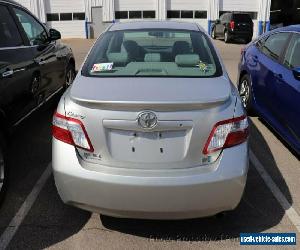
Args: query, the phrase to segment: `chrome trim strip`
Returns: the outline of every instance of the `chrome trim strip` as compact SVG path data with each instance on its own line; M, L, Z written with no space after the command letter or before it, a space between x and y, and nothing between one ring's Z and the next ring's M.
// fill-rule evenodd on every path
M61 87L53 93L48 97L41 103L36 107L33 109L22 118L14 124L13 123L13 127L16 127L17 126L28 117L42 106L46 103L54 96L64 88L62 87Z

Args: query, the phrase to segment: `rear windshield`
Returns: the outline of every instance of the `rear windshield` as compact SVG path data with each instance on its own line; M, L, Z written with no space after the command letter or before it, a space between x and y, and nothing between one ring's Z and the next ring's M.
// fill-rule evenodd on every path
M89 56L83 68L83 75L98 77L120 77L145 76L174 77L213 77L220 76L222 72L218 58L211 43L204 33L184 30L164 30L156 29L150 30L138 30L112 31L104 33L96 43Z
M234 14L233 16L233 20L239 22L245 22L247 23L252 22L252 21L251 17L247 14Z

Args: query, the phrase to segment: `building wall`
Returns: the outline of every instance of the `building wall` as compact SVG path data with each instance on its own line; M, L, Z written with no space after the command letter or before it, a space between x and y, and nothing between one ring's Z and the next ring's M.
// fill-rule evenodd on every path
M208 9L208 1L211 1L209 0L184 0L186 1L178 0L167 0L167 10L192 10L207 11ZM195 22L199 24L207 31L208 27L208 25L207 18L203 19L191 18L181 18L179 19L175 18L171 18L167 20L183 21L190 22Z
M219 0L220 2L220 10L225 11L247 11L251 12L258 11L259 1L262 1L260 0Z
M208 6L208 1L210 0L183 0L185 1L179 0L167 0L167 9L172 10L207 10Z
M45 12L44 16L48 13L75 13L77 12L86 13L86 17L89 22L91 21L91 6L103 6L104 14L110 14L108 15L104 15L103 20L107 22L110 22L114 20L115 11L137 11L135 10L144 11L151 10L156 12L156 19L165 20L165 19L172 20L192 22L198 22L206 31L208 28L208 22L207 18L200 19L196 18L177 18L167 19L167 10L178 10L176 11L191 10L208 11L210 0L132 0L16 0L32 11L34 11L33 5L35 1L40 1L44 3ZM75 37L79 37L83 38L86 36L85 25L85 20L71 20L69 21L48 21L47 24L50 28L54 28L58 30L62 33L62 37L66 38ZM219 0L219 11L231 11L258 12L259 8L259 0ZM254 36L258 35L258 21L253 19L254 25ZM135 20L136 19L120 19L119 21L123 22ZM34 13L41 19L40 15ZM105 5L109 5L109 8L106 8Z
M156 0L142 0L144 1L138 0L115 0L115 9L116 11L129 10L155 10L156 8Z
M85 20L74 20L70 21L57 21L47 22L48 27L56 29L60 31L62 35L63 38L70 38L77 37L84 38L86 37L85 26ZM45 10L46 14L49 13L68 13L85 12L85 5L84 0L45 0Z

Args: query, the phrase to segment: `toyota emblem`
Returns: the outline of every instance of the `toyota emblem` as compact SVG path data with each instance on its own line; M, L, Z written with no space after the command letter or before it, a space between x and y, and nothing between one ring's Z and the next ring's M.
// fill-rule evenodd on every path
M154 128L157 124L157 117L155 113L150 111L147 111L140 113L138 117L138 123L142 128L146 129L150 129Z

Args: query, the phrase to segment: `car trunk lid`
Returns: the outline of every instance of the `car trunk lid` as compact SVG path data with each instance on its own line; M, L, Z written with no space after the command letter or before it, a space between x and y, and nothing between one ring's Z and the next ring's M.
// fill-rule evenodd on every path
M79 153L85 161L115 167L154 169L161 169L184 168L208 164L216 159L220 152L215 153L209 156L203 155L202 150L214 125L221 120L233 117L235 103L231 95L231 85L228 79L224 77L212 78L138 78L95 78L79 77L70 90L70 99L66 103L66 115L81 117L96 152L90 153L78 149ZM156 121L155 126L150 128L142 127L138 117L145 112L155 113Z

